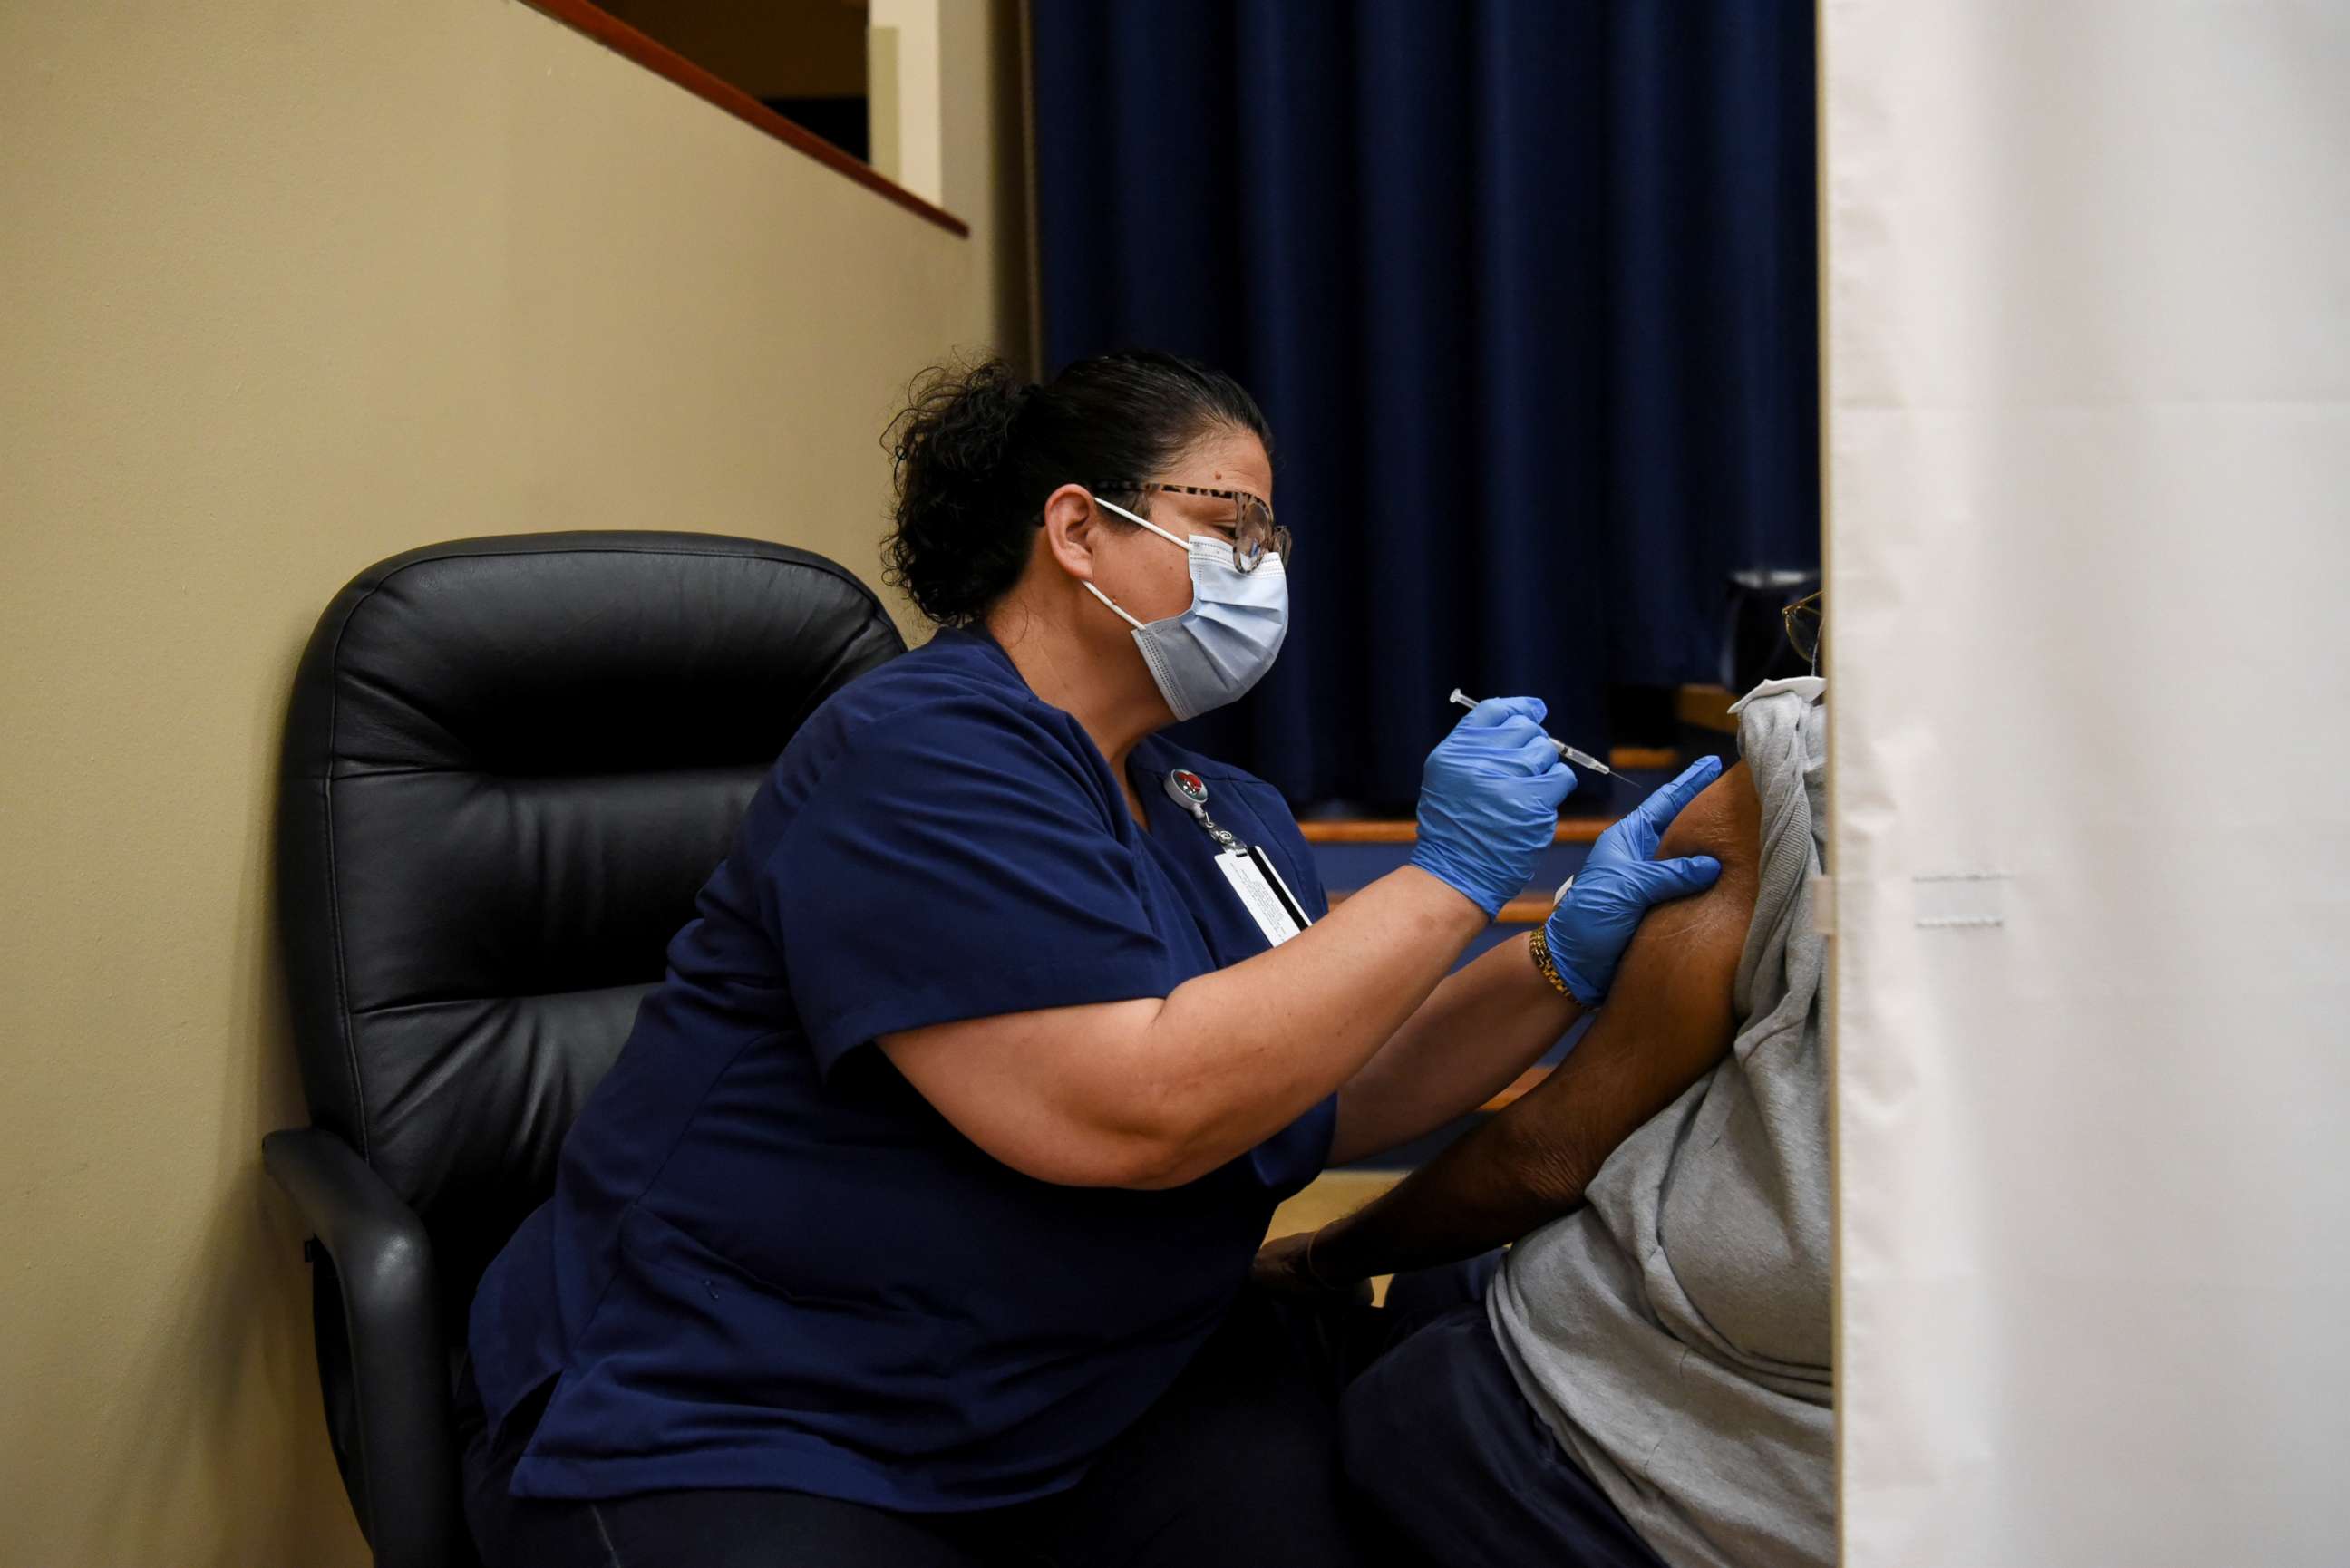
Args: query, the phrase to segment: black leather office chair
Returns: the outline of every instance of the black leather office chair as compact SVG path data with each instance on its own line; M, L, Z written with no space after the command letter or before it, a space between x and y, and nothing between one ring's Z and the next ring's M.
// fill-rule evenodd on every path
M724 856L743 810L789 737L825 696L904 648L871 592L823 557L758 541L686 534L573 533L459 540L392 556L353 579L321 617L298 668L286 731L279 802L277 879L294 1028L312 1127L269 1135L264 1160L309 1225L317 1348L329 1436L359 1521L382 1568L443 1568L474 1562L463 1521L450 1405L450 1370L477 1276L522 1218L551 1190L559 1145L584 1099L615 1058L702 884Z

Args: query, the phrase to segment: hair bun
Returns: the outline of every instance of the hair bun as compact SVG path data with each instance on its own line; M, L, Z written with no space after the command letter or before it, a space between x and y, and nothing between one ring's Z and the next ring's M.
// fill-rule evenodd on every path
M1002 526L1015 421L1037 389L998 358L963 368L945 367L926 373L913 387L909 404L889 432L897 483L896 525L885 545L886 578L905 591L926 616L942 625L967 624L1015 580L1030 552L1028 532Z

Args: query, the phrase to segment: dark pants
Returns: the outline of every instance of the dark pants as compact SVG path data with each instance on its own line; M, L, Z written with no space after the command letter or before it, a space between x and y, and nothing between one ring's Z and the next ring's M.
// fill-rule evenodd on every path
M1482 1298L1502 1255L1495 1253L1465 1264L1399 1278L1391 1285L1385 1312L1358 1317L1337 1351L1352 1374L1342 1398L1342 1438L1346 1472L1366 1505L1440 1568L1495 1568L1525 1564L1552 1568L1664 1568L1661 1563L1586 1474L1569 1458L1520 1392L1490 1325Z
M471 1527L490 1568L654 1568L654 1564L697 1568L1366 1568L1385 1559L1356 1548L1347 1536L1362 1521L1342 1494L1332 1388L1303 1355L1294 1324L1280 1308L1251 1293L1166 1396L1100 1457L1078 1487L1057 1496L1002 1510L954 1515L915 1515L786 1491L674 1491L591 1502L515 1499L508 1487L533 1421L519 1410L494 1449L484 1438L482 1409L468 1370L458 1388Z

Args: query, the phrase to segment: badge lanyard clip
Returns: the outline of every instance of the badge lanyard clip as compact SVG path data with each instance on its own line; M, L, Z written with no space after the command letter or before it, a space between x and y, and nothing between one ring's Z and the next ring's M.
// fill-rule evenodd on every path
M1218 844L1217 867L1232 887L1269 942L1277 946L1313 924L1261 846L1249 846L1212 820L1206 809L1208 792L1204 780L1186 769L1171 770L1165 780L1166 792Z

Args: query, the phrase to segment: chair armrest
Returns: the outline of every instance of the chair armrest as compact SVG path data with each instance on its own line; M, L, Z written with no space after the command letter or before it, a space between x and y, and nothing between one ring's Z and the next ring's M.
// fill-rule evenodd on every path
M466 1560L439 1292L429 1237L421 1220L341 1138L320 1128L276 1131L263 1139L264 1167L297 1207L333 1266L348 1347L352 1454L338 1453L360 1523L379 1568L435 1568ZM337 1376L328 1345L321 1343L321 1370L333 1429Z

